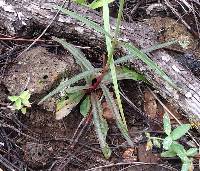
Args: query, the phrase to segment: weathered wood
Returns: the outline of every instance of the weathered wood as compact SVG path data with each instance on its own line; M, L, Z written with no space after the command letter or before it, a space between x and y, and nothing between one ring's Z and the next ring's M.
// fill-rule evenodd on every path
M139 60L132 60L132 66L139 71L145 74L145 75L164 98L165 98L182 109L186 113L189 118L198 122L200 121L200 82L191 72L186 69L164 50L157 50L150 54L151 59L155 61L167 74L179 88L179 90L174 89L164 81L147 66ZM22 35L22 31L26 28L27 29L35 23L39 25L46 26L54 16L56 14L56 10L54 10L54 6L62 3L64 1L56 0L47 0L43 1L39 0L24 0L8 1L0 0L0 25L5 27L11 35ZM71 18L71 17L60 14L52 25L51 30L56 34L63 32L69 35L77 34L81 39L89 41L98 46L98 42L103 40L103 36L86 26L82 23ZM146 48L155 44L156 36L151 26L140 22L130 23L122 22L120 39L124 41L128 41L141 48ZM72 3L69 10L79 12L82 16L86 16L97 23L102 24L101 16L96 12L83 7L79 7ZM115 20L111 19L111 23L113 30L115 27Z

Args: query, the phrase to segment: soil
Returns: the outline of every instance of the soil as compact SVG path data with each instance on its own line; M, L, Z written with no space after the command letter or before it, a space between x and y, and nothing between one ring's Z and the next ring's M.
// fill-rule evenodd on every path
M164 135L162 129L162 118L165 111L156 99L152 95L150 89L155 90L147 84L128 80L119 82L120 88L124 95L122 99L127 123L130 136L135 146L131 148L123 138L114 121L106 104L104 103L104 110L108 113L103 116L108 120L109 132L108 130L107 142L111 148L112 154L110 158L106 160L101 151L92 121L85 127L79 123L84 122L84 118L79 111L80 105L77 105L68 116L60 120L55 120L55 107L58 97L56 96L42 104L38 105L39 100L58 85L63 78L68 79L80 72L80 67L78 67L73 58L67 51L59 46L46 43L41 43L36 45L19 57L16 57L27 48L27 42L17 42L17 44L12 42L0 41L0 69L1 73L0 94L0 164L0 170L33 171L50 171L73 170L77 171L88 170L106 170L113 171L117 170L138 171L146 170L151 171L171 171L180 170L181 162L176 158L167 160L160 157L160 149L155 147L150 151L146 150L147 139L144 132L150 132L154 136L160 136ZM193 35L183 25L164 13L164 15L157 11L151 15L145 10L156 2L140 3L135 10L130 12L130 6L137 4L134 2L127 1L124 19L129 20L144 20L155 27L155 29L158 33L158 39L162 42L168 41L172 38L179 38L180 34L189 38L191 43L187 50L174 46L167 49L176 54L192 53L197 59L200 55L198 42ZM31 99L32 105L25 115L18 111L11 110L11 104L7 97L10 95L16 95L25 90L31 91ZM161 101L167 105L173 113L176 113L177 118L184 122L188 122L173 105L167 102L158 95ZM102 51L98 59L91 59L91 54L86 55L92 62L94 66L102 66ZM78 132L83 131L75 144L74 136ZM195 139L199 137L199 133L194 130ZM117 3L112 7L113 13L116 11ZM161 36L159 33L161 29L167 30ZM2 35L6 34L5 29L0 29ZM196 159L193 164L197 163Z

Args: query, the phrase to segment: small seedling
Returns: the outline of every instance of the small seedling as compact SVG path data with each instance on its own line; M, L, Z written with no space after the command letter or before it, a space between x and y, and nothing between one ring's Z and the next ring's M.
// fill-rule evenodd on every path
M158 146L156 147L161 147L161 143L164 150L166 150L161 153L161 157L173 157L177 156L181 159L182 163L182 167L181 171L186 171L191 170L192 166L193 168L192 158L198 153L198 149L196 148L191 148L187 150L184 147L184 146L179 143L178 140L187 133L191 127L191 125L189 124L183 124L179 126L172 131L171 129L171 125L169 115L166 113L165 112L163 119L163 125L164 131L167 136L163 139L158 137L151 137L149 133L146 133L147 139L148 137L147 146L147 150L152 149L153 145Z
M179 45L184 49L187 49L190 44L190 40L189 42L188 37L184 37L182 35L178 41Z
M29 101L31 95L28 90L27 91L23 91L19 96L8 96L8 98L12 103L13 101L13 106L15 110L21 110L21 111L24 115L26 112L27 107L30 107L31 105Z

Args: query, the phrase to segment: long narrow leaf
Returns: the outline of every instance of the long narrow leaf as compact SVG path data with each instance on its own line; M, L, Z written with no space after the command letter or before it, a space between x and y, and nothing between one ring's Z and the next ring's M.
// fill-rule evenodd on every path
M146 64L152 69L162 78L169 84L175 88L177 89L178 88L166 74L159 66L157 66L155 62L150 59L147 55L138 49L133 45L129 43L125 43L124 45L121 45L125 48L135 57L136 57L141 60Z
M130 146L133 146L133 143L128 134L127 126L125 125L124 124L119 112L118 107L117 107L114 99L112 95L109 91L107 87L103 84L101 84L101 87L103 91L103 93L106 99L107 103L108 103L113 115L115 118L117 125L123 136L127 141Z
M172 45L179 42L177 41L179 40L173 40L166 42L155 45L148 48L141 50L145 53L148 53L153 51L156 50L166 47Z
M94 124L96 132L100 145L100 146L105 157L105 158L109 158L111 154L111 150L106 142L106 137L107 131L108 127L107 129L105 126L103 130L102 127L105 123L102 124L99 116L101 115L99 108L100 105L94 94L91 94L92 109L93 117Z
M87 70L93 70L94 68L90 62L88 61L84 55L79 49L75 47L71 44L67 43L64 39L61 39L56 37L52 37L53 40L58 42L59 43L73 55L76 60L77 63L84 66Z
M124 6L125 0L120 0L119 3L119 8L117 20L115 32L114 37L114 43L116 43L120 30L121 21L123 13Z
M112 45L112 41L111 38L106 35L105 34L107 50L108 54L108 61L110 68L113 81L114 88L117 99L118 106L120 111L120 113L122 120L123 123L127 130L126 124L126 121L124 115L123 109L120 97L120 94L118 86L117 77L114 62L113 55L114 49L114 45ZM106 31L107 32L110 34L110 28L109 17L109 13L108 0L104 0L103 11L104 28Z
M76 92L72 94L69 95L67 100L64 99L60 101L57 103L56 112L56 119L59 120L67 116L69 115L67 114L70 114L73 108L80 102L83 97L85 93L83 92L78 92L80 91Z
M104 26L104 30L109 34L110 34L110 30L109 15L109 11L108 2L109 1L105 0L103 2L103 16ZM108 55L108 57L112 57L113 52L112 41L111 37L110 37L105 34L106 44ZM110 60L109 58L108 61Z
M120 64L125 63L132 59L134 57L131 55L128 55L121 57L114 61L115 66L116 65Z
M84 117L85 117L89 114L91 106L91 101L89 96L87 96L81 104L80 107L80 112L83 116Z
M133 70L126 67L116 67L117 80L122 80L127 79L136 81L140 81L149 82L145 79L144 75L140 74ZM110 72L108 73L104 76L104 77L102 81L105 82L103 81L110 83L112 82L112 77Z
M90 8L95 9L99 8L103 6L103 1L105 0L95 0L90 4L88 5ZM108 3L110 3L114 1L115 0L108 0Z
M92 70L88 70L90 71L86 71L79 74L74 77L70 78L72 79L66 80L60 83L60 85L47 95L38 103L40 104L44 101L56 94L60 92L61 91L62 91L69 86L75 83L84 78L93 74L94 74Z
M109 128L108 127L107 121L106 120L103 116L103 109L101 105L100 100L97 100L96 98L98 112L99 114L100 123L103 136L104 136L105 141L106 141L107 133Z
M178 42L178 40L172 40L167 42L166 42L158 44L159 45L155 45L145 49L140 50L145 53L148 53L153 51L156 50L169 46ZM121 57L116 60L115 60L114 64L115 62L115 66L116 65L130 61L133 57L132 55L127 55L122 57Z
M72 93L73 93L84 90L89 88L89 85L84 85L86 86L76 86L70 87L65 90L65 93L69 93L67 94Z
M113 37L100 26L96 23L80 15L75 12L70 11L59 6L56 6L56 10L57 9L64 13L65 14L66 14L72 17L73 18L74 18L84 23L89 27L92 28L98 32L106 35L111 38Z

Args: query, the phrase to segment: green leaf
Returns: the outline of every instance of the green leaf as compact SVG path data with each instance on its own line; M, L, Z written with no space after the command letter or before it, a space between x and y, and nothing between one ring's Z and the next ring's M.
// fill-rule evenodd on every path
M95 0L90 4L88 5L90 8L95 9L102 7L103 5L104 0ZM110 3L114 1L115 0L108 0L108 3Z
M79 91L71 94L68 94L68 96L67 103L76 102L80 102L80 101L83 97L85 94L85 92Z
M146 49L142 49L141 51L145 53L147 53L163 48L174 44L178 42L178 40L172 40L167 42L161 43L157 45L152 46ZM124 63L132 59L133 59L132 55L126 55L126 56L118 58L119 59L115 60L115 65L119 64Z
M150 133L149 132L145 132L145 136L149 139L150 139Z
M57 6L56 9L57 9L64 13L65 14L66 14L72 17L73 18L74 18L80 21L81 22L85 23L88 27L93 29L100 33L104 34L111 38L113 37L100 26L96 23L80 15L75 12L70 11L59 6Z
M121 116L119 112L119 110L111 93L110 93L108 88L103 84L101 84L101 87L103 91L103 93L108 104L110 109L111 109L112 113L115 118L116 123L123 136L126 140L130 146L133 146L133 143L131 139L128 134L127 126L125 125L124 124L122 120Z
M107 159L109 158L111 154L111 150L106 142L106 137L108 128L103 126L106 124L104 122L103 124L100 118L100 117L102 114L102 110L98 110L100 109L100 104L98 100L96 99L95 94L92 93L91 96L92 109L93 117L94 124L96 132L100 145L100 146L105 157Z
M181 39L183 40L179 40L178 42L180 46L184 49L185 49L189 46L190 42L190 41L186 39Z
M135 70L127 68L128 67L116 67L116 70L117 80L121 80L128 79L136 81L143 81L147 82L147 81L143 75L136 72ZM104 76L104 77L102 81L107 81L111 82L112 81L112 77L110 72L108 73Z
M114 64L113 59L111 59L110 66L111 73L114 87L115 94L117 99L117 103L119 108L120 113L123 124L125 126L126 130L128 130L127 127L125 118L123 109L121 100L120 95L118 84L117 80L117 76Z
M99 100L95 101L97 102L97 107L98 109L100 122L102 133L104 136L105 141L106 141L107 133L109 128L108 127L107 121L106 120L103 116L103 109Z
M15 102L14 104L16 109L18 110L22 108L22 106L21 99L19 97Z
M176 156L176 152L168 150L168 151L163 152L161 153L161 157L175 157Z
M62 44L62 46L66 49L73 55L76 60L76 61L80 66L84 66L86 68L84 69L90 70L94 70L94 68L91 63L87 60L85 56L80 50L81 49L76 48L74 45L67 43L64 39L60 39L55 37L52 37L53 40L58 42L58 43Z
M161 145L158 139L154 138L152 139L153 141L154 146L158 147L159 149L161 146Z
M64 97L63 99L59 100L56 104L56 111L58 111L62 109L67 103L67 99L66 101Z
M172 143L172 138L169 136L167 136L163 141L163 148L166 150L168 150L170 147Z
M13 102L14 102L20 97L18 96L8 96L8 99Z
M87 0L73 0L73 2L77 2L75 3L82 5L87 4L86 1Z
M126 62L131 60L132 58L133 60L133 55L128 55L121 57L115 60L114 63L116 65L124 63L126 63Z
M192 157L198 154L198 149L196 148L190 148L190 149L186 151L187 156L191 156Z
M31 95L28 90L26 91L25 91L20 94L20 98L23 99L29 100L27 99L29 99Z
M178 157L183 161L181 162L186 162L190 161L188 157L187 156L186 151L182 145L178 143L174 142L173 142L171 146L171 149L175 152L176 152Z
M104 29L106 32L107 33L110 35L110 28L109 13L109 9L107 0L103 0L103 17ZM112 54L113 56L113 50L114 50L112 46L112 37L111 37L106 34L104 34L105 36L106 42L106 46L108 54L108 63L111 59L112 58L113 60Z
M21 99L23 105L27 107L30 107L31 105L28 99Z
M191 164L191 162L185 162L182 164L181 171L189 171Z
M85 118L87 116L90 110L91 106L90 98L88 95L81 104L80 107L80 112Z
M87 71L86 71L79 74L75 76L68 80L66 80L60 83L60 85L47 95L37 104L40 104L44 101L56 94L60 92L61 91L62 91L69 86L75 83L76 82L77 82L82 79L87 77L88 76L92 75L93 74L95 73L91 70Z
M65 90L65 93L69 94L77 92L88 89L89 87L89 85L84 85L86 86L76 86L70 87Z
M70 94L68 95L68 99L66 100L62 99L61 101L57 103L56 112L56 119L59 120L69 115L74 107L77 106L78 103L80 102L84 95L84 92L75 92L77 93Z
M171 127L170 118L168 114L168 113L165 112L163 118L163 124L164 132L169 136L171 132Z
M178 139L187 133L191 127L191 125L189 124L183 124L179 126L171 132L172 141L173 140L177 140Z
M141 60L146 64L149 65L147 66L154 70L156 74L157 74L162 78L169 84L173 87L173 88L178 89L178 88L166 74L158 65L157 67L157 64L152 60L144 53L140 50L135 47L135 46L130 43L126 43L122 45L122 46L130 52L133 56L133 58L137 58Z
M114 63L113 54L114 51L111 38L105 34L106 41L106 45L108 54L108 61L111 72L112 79L113 81L114 89L117 100L117 102L119 109L121 117L120 123L121 121L124 128L128 131L125 118L124 115L122 104L120 96L119 88L118 87L117 76L115 67ZM108 1L106 0L104 0L103 9L103 15L104 27L105 31L109 33L110 34L109 12Z
M26 108L24 106L22 109L21 107L21 112L24 114L26 114Z
M172 45L179 42L177 41L179 40L172 39L174 40L171 40L167 42L161 43L157 45L152 46L149 48L142 50L144 53L148 53L162 48Z
M77 106L78 103L76 102L72 102L67 104L58 111L57 110L55 116L56 114L56 120L58 120L62 119L70 114L73 108Z
M147 142L146 147L146 151L152 150L153 146L153 144L151 140L149 139Z
M51 38L56 41L61 44L62 44L62 46L70 52L74 57L76 61L76 63L80 65L82 70L83 71L90 70L94 70L94 74L95 72L95 70L91 63L90 64L89 60L87 60L84 54L85 53L82 53L80 49L77 48L73 45L68 43L63 39L61 39L54 37ZM89 83L93 80L91 79L93 78L89 77L86 79L87 83Z

